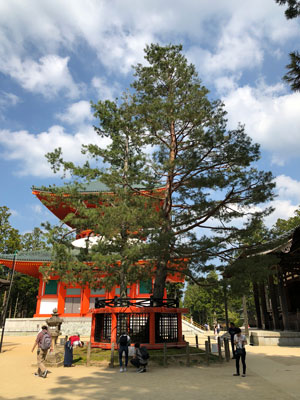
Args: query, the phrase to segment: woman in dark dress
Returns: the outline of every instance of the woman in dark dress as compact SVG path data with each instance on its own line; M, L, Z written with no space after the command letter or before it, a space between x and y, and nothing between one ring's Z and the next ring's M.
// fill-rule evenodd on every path
M67 340L64 347L65 350L64 355L64 367L72 367L73 359L73 347L70 340Z

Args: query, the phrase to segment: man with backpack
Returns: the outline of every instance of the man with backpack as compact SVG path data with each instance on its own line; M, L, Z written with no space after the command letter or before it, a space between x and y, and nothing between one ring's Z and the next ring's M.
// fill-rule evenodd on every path
M146 347L144 346L141 347L140 344L139 342L135 343L135 356L131 361L132 365L133 365L137 368L137 372L139 373L143 373L146 372L146 368L148 361L148 360L150 357Z
M128 359L128 347L130 344L130 338L124 331L120 337L118 341L119 347L119 358L120 368L120 372L125 372L127 371ZM123 366L122 359L123 353L124 351L125 353L125 365L123 369Z
M39 377L46 378L48 372L44 364L47 354L49 349L53 350L52 345L51 335L46 325L45 324L42 328L41 332L39 332L36 338L32 351L33 352L36 346L38 346L37 353L37 361L38 371L34 374Z

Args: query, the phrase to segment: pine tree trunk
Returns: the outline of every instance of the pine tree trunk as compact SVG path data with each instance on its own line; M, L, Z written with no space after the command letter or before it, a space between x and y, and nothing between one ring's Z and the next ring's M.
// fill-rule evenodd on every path
M246 297L247 296L243 295L243 311L244 321L245 335L248 336L249 336L249 331L248 324L249 326L248 319L248 315L247 304Z
M121 264L120 269L121 269L120 274L120 299L126 298L127 296L127 285L126 270L125 266Z
M13 318L16 318L16 314L17 310L19 297L19 293L18 293L15 305L14 311Z
M256 311L257 323L257 327L258 329L262 329L262 322L260 305L259 296L259 290L258 285L254 280L253 282L253 291L255 307Z
M162 260L157 266L157 268L155 276L155 281L153 293L153 298L156 299L163 299L165 286L166 276L167 278L167 272L166 263Z
M154 299L162 299L164 295L165 284L167 276L167 266L169 259L170 255L171 243L168 243L164 249L161 257L157 264L157 268L155 276L155 281L153 295ZM171 234L172 228L171 224L172 210L172 192L174 177L174 169L172 166L168 172L168 176L166 186L164 202L162 209L163 213L163 225L162 234L167 236ZM176 142L175 125L173 120L170 125L170 136L171 140L170 147L169 161L171 165L174 161L176 157L177 147Z

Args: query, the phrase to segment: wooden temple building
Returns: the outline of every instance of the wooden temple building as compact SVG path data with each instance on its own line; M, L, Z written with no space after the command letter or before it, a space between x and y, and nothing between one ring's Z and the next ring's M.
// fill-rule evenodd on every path
M162 348L165 342L171 347L182 347L187 344L183 341L181 316L189 310L179 307L178 300L168 299L166 289L162 300L153 302L152 293L154 282L154 277L131 284L128 288L128 297L120 300L120 290L118 286L109 291L104 287L97 289L92 289L88 287L73 286L67 285L61 281L59 276L52 276L45 282L39 269L42 265L51 263L51 251L19 252L16 259L15 270L21 273L36 277L39 281L36 310L34 317L43 317L47 318L51 316L54 308L56 308L60 317L91 317L92 322L91 333L91 343L93 347L110 348L112 343L116 343L117 339L122 332L126 331L130 336L133 342L139 341L149 348ZM62 221L72 210L64 204L53 205L44 200L50 195L44 190L33 188L33 194L55 215ZM108 192L108 188L101 183L93 183L82 189L82 197L89 193L100 194ZM13 254L0 254L0 264L12 269ZM176 283L185 281L183 277L179 272L168 275L167 281ZM84 238L85 232L78 232L77 237Z
M257 324L257 329L272 330L288 330L300 332L300 226L286 233L277 239L261 246L255 250L255 254L264 255L270 254L276 257L278 261L270 268L270 272L267 278L263 281L257 282L253 282L253 291L255 304Z

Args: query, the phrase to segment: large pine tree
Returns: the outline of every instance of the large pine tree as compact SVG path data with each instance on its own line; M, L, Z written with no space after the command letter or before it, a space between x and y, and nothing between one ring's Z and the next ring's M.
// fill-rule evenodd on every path
M201 83L194 66L190 64L182 53L182 47L174 45L162 46L153 44L145 48L146 65L138 64L135 68L132 90L125 95L121 101L111 102L100 102L94 106L95 114L99 119L98 133L111 139L111 144L105 151L92 144L85 147L84 151L95 159L101 158L110 165L104 173L88 164L80 168L64 161L59 150L47 156L56 170L62 166L75 176L89 180L99 178L115 190L121 190L128 200L138 193L136 183L151 187L164 187L164 192L153 192L147 198L160 203L159 220L151 221L148 214L139 225L138 230L143 230L145 225L145 234L148 238L147 245L143 249L145 258L155 260L156 265L155 274L154 298L162 298L168 273L178 269L194 279L217 258L224 260L244 246L245 238L252 234L258 220L269 213L270 209L262 210L257 206L272 198L272 173L259 171L255 166L260 156L259 146L251 142L242 125L233 130L226 130L226 111L221 101L210 101L208 91ZM133 222L140 206L132 205ZM117 254L106 252L107 262ZM118 207L113 207L116 219L119 214ZM189 260L184 269L182 259ZM106 235L104 225L102 225L102 235Z

